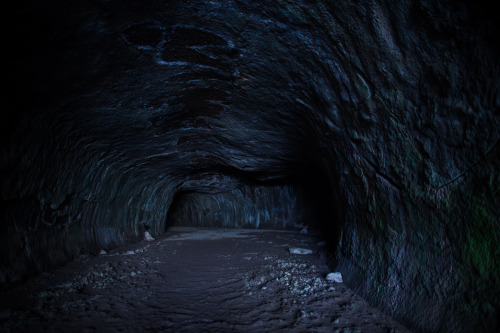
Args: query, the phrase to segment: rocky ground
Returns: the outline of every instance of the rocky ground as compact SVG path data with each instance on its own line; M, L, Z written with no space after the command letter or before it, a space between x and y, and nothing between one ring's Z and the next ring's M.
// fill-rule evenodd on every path
M319 240L311 235L279 231L173 228L158 239L120 248L98 256L84 256L57 270L43 274L24 283L2 291L0 302L0 332L116 332L142 332L146 331L185 332L408 332L408 330L352 292L344 284L328 281L325 277L329 273ZM289 248L302 248L314 250L312 254L292 254Z

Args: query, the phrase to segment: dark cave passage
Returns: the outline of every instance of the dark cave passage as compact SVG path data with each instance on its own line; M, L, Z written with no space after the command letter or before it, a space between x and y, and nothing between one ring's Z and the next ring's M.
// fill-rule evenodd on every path
M149 311L176 300L176 287L187 295L182 312L192 304L211 304L209 308L231 309L238 326L221 319L219 312L210 310L208 330L243 329L247 323L255 329L291 327L322 330L355 329L359 322L344 322L342 316L367 318L375 309L353 300L357 294L378 310L377 318L388 315L416 332L496 332L500 330L500 139L500 30L494 7L485 1L374 0L268 1L219 0L169 1L99 0L72 2L57 0L25 1L8 10L6 91L0 119L0 330L18 320L29 325L29 310L37 311L39 322L52 317L66 300L81 316L89 330L98 329L91 321L99 321L111 331L124 325L110 313L126 318L125 312L135 310L143 329L197 328L202 322L193 323L193 312L177 313L173 323L148 326ZM13 302L4 295L14 286L37 287L37 281L49 288ZM69 264L74 270L69 280L50 286L52 272ZM237 275L229 300L213 296L225 292L216 279ZM344 282L336 294L323 276L329 271L341 273ZM183 286L182 277L190 268L188 258L201 265L192 284ZM292 245L309 244L314 255L295 257L286 249ZM274 299L269 309L261 302L266 286L256 282L263 276ZM146 289L148 281L169 283L161 292ZM367 331L398 326L375 320ZM61 329L72 327L69 307ZM204 270L215 274L215 282L203 280ZM235 305L240 297L248 301L246 310ZM274 315L261 322L259 316L269 310ZM259 268L254 273L247 271L253 259ZM202 246L192 238L210 236ZM180 236L182 228L198 228L186 235ZM297 304L303 304L313 315L302 313ZM280 276L271 276L271 260ZM157 241L145 242L146 232ZM323 301L313 302L315 292ZM158 258L164 249L170 256Z
M179 191L174 197L167 214L166 229L177 226L211 228L230 228L284 230L298 231L302 233L315 235L326 243L330 260L335 257L342 225L345 221L344 210L345 203L341 202L338 184L334 186L325 171L313 163L298 163L299 167L289 167L284 169L294 177L268 181L257 181L250 176L240 178L236 180L237 185L231 190L226 189L222 186L216 190L201 192L195 190ZM204 181L212 181L216 179L223 179L228 176L214 175L204 176Z
M278 230L293 230L318 233L335 248L341 224L344 220L342 216L342 207L332 189L318 173L311 172L312 177L291 180L287 179L269 184L264 182L255 184L242 183L230 191L222 189L215 193L211 192L181 191L175 195L167 215L166 229L172 226L181 226L227 228L271 229Z

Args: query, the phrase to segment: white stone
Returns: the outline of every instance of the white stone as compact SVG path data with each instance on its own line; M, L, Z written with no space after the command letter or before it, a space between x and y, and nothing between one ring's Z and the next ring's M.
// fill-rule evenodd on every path
M147 241L151 241L155 240L155 238L151 236L151 235L147 230L144 234L144 239Z
M326 280L338 283L342 283L343 281L342 276L340 272L331 272L333 273L329 273L326 277Z
M108 254L107 251L103 250L101 250L100 253L100 255L107 255Z
M314 252L312 250L303 248L289 248L290 253L295 254L300 254L304 255L311 254Z

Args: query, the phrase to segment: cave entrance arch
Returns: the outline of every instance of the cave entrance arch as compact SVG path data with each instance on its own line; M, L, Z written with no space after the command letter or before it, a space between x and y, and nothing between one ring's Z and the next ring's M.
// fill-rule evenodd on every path
M246 179L233 188L224 189L215 192L197 189L182 190L176 193L167 214L166 229L175 226L214 228L235 228L293 230L300 230L315 234L328 243L329 253L333 253L338 242L340 227L344 220L344 213L339 194L339 189L325 172L315 165L304 169L295 176L272 182L253 181Z

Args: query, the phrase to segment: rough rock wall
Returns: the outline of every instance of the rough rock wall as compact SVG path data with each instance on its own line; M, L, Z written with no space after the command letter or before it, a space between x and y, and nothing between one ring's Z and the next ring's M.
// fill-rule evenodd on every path
M80 252L112 247L139 238L146 225L154 235L164 231L169 207L177 193L212 193L214 197L259 186L296 179L328 187L319 191L329 211L322 221L338 245L331 264L341 270L348 285L407 324L424 331L494 330L500 302L499 191L499 48L494 16L486 2L444 1L220 1L124 1L102 0L71 3L64 1L38 1L20 6L12 14L9 69L5 77L10 84L2 116L1 173L1 281L9 281L63 262ZM247 203L241 195L241 208Z
M301 198L293 186L262 186L260 187L245 187L221 193L178 193L169 210L167 221L167 225L178 226L213 227L222 228L262 228L278 230L283 229L298 229L307 231L309 226L316 227L318 219L311 206L306 204L305 198Z

